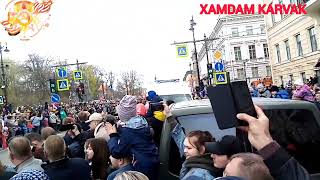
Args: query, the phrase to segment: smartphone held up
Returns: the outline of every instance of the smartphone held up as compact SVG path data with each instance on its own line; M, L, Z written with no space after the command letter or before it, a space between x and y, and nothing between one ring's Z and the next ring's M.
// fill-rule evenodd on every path
M239 113L246 113L249 115L256 117L256 113L248 87L247 82L245 81L235 81L230 83L213 86L208 87L207 90L208 96L218 125L220 129L224 129L241 126L247 126L246 122L237 119L236 115Z

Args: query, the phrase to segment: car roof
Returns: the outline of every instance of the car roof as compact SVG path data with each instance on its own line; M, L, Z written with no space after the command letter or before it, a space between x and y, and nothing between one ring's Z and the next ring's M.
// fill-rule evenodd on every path
M313 109L317 107L312 103L307 101L295 100L288 99L270 98L252 98L253 102L264 109ZM175 103L171 108L172 115L179 116L197 114L213 113L213 111L209 99L204 99L200 100L182 101L184 102Z

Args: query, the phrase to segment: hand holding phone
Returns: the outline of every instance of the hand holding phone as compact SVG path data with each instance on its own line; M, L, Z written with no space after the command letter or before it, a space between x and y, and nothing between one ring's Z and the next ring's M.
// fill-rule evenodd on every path
M60 131L65 131L72 130L73 129L73 125L75 124L64 124L66 125L62 125L59 130Z
M74 124L72 129L71 130L74 134L76 136L80 134L80 132L77 126L77 125Z

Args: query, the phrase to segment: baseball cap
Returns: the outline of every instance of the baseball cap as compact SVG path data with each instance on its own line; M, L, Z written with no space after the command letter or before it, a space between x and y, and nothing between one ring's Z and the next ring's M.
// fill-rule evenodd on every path
M132 158L133 156L132 152L131 154L131 150L130 148L126 148L122 150L123 151L111 153L111 156L116 159L127 158Z
M206 142L205 144L206 152L208 153L220 155L225 155L229 156L242 152L242 149L241 144L237 137L229 135L225 135L227 136L223 136L221 140L217 142Z
M103 117L102 116L100 113L93 113L93 114L89 116L89 120L85 121L85 123L88 123L92 121L102 121Z

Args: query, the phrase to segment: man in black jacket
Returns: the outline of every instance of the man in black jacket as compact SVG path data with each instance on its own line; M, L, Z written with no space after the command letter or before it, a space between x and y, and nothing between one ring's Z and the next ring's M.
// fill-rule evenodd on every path
M265 163L269 169L272 176L277 180L310 180L310 176L308 172L299 164L299 162L292 157L275 141L272 138L269 131L269 120L262 110L262 109L255 105L255 107L257 114L257 118L249 115L241 113L237 115L238 119L248 122L249 126L247 127L239 127L248 132L248 138L253 147L255 147L263 158Z
M66 158L65 155L66 146L64 141L63 138L57 135L53 135L49 137L48 137L44 144L44 150L45 154L49 161L49 163L47 164L43 164L42 167L45 171L45 173L49 176L50 180L69 180L73 179L82 180L86 180L91 179L90 172L91 172L90 167L87 161L81 158Z

